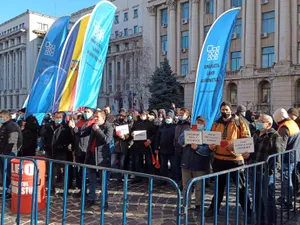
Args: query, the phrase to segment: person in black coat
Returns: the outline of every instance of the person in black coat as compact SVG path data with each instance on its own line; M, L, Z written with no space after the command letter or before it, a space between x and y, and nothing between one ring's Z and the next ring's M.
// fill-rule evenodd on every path
M129 134L124 135L119 132L116 131L116 127L121 126L128 126L128 131L129 129L129 125L126 119L126 113L124 112L120 112L118 116L118 119L115 120L114 125L115 128L114 133L114 147L115 145L113 152L112 151L111 162L112 168L122 169L123 171L124 167L124 164L126 155L128 154L128 150Z
M176 124L174 124L174 112L172 111L168 111L165 122L159 129L156 134L155 149L155 153L159 153L160 159L160 175L163 176L167 177L168 175L168 163L170 160L172 178L175 179L176 170L175 163L174 153L175 151L174 142L173 142L175 135Z
M104 111L96 111L94 117L94 123L92 127L92 131L90 137L85 163L90 165L94 165L104 167L111 167L111 157L110 146L113 140L113 136L114 130L113 125L106 121L106 115ZM98 184L97 181L97 171L94 169L88 169L89 187L89 193L87 198L86 207L88 208L94 205L97 197L95 192ZM106 187L105 200L105 211L108 207L108 193ZM101 178L102 170L98 170L100 176ZM107 174L107 183L108 181L109 174Z
M147 112L143 111L138 118L138 120L134 122L132 129L132 133L131 134L134 140L135 133L137 131L146 131L146 140L135 140L131 148L132 149L132 153L135 171L140 172L142 172L141 163L143 159L144 154L145 155L148 173L153 174L154 173L154 169L152 161L151 150L151 145L155 140L155 128L153 124L153 123L148 120L147 119ZM133 181L138 183L141 179L137 178Z
M37 141L39 134L39 125L37 120L35 116L31 115L26 119L25 128L22 132L23 138L24 139L23 144L19 153L20 156L35 156L35 152L37 147Z
M106 116L106 121L110 123L111 124L113 124L114 120L115 122L115 118L114 116L111 112L111 107L107 105L107 106L104 107L103 111L105 112Z
M9 111L4 110L0 112L0 154L3 155L7 155L16 156L23 142L21 130L17 123L15 122L11 119L11 115ZM7 172L6 180L7 198L11 198L10 191L10 182L11 164L9 159L7 162L7 169L6 174ZM3 172L4 162L4 158L0 158L0 171L3 178L4 170Z
M44 139L46 144L46 152L48 157L57 160L62 160L72 162L73 158L72 148L73 138L72 133L70 128L67 124L63 123L63 112L56 112L54 115L54 121L46 124L42 127L41 131L41 135ZM60 175L58 174L61 164L55 164L53 165L52 188L52 194L56 194L55 193L56 178ZM72 172L72 168L73 167L69 166L69 170L68 187L71 188L73 179Z

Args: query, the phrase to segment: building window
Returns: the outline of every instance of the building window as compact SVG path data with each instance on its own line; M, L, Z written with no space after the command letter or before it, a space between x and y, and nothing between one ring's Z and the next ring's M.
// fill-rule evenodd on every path
M128 21L128 12L125 12L124 15L124 21Z
M120 80L121 72L121 63L119 62L117 62L117 74L118 80Z
M230 103L236 105L237 103L237 85L234 83L229 83L228 85L228 89L229 99L228 99Z
M241 53L240 51L238 52L232 52L231 55L231 69L232 71L236 71L240 69L241 57Z
M298 64L300 64L300 42L298 42L298 52L297 50L298 54Z
M125 43L125 50L128 50L129 48L129 43Z
M182 20L188 20L189 18L189 2L185 2L187 3L183 3L181 7L182 7Z
M260 103L268 104L270 103L271 93L270 83L267 81L262 81L260 84Z
M182 76L186 76L188 73L188 59L182 59L181 62L181 74Z
M112 93L113 92L112 87L112 85L109 85L109 86L108 90L109 88L109 93Z
M241 38L242 34L242 23L241 19L237 19L234 27L233 35L235 35L235 38Z
M119 16L117 14L115 17L115 24L118 24L119 22Z
M128 36L128 29L126 27L124 30L124 36Z
M138 32L138 26L134 26L134 34L137 34Z
M115 38L118 38L118 33L119 35L118 31L115 31Z
M48 31L48 24L43 24L43 30Z
M162 9L161 12L161 25L163 26L168 24L168 9L166 8L167 9Z
M299 107L300 105L300 79L298 79L296 86L296 107Z
M138 9L134 9L134 17L132 18L138 18Z
M126 62L126 77L128 78L130 74L130 62L128 59Z
M242 6L242 0L232 0L232 7L238 7Z
M108 81L111 82L112 80L112 63L109 63L108 66Z
M262 68L265 68L272 67L272 66L274 62L274 47L267 47L262 49Z
M38 22L37 25L37 29L42 30L42 23Z
M181 48L184 49L188 49L189 45L189 31L183 31L181 34Z
M300 25L300 5L298 5L298 25Z
M207 25L209 26L204 26L204 37L205 39L210 29L211 25Z
M274 33L275 25L275 14L273 10L272 12L264 13L263 14L263 20L262 33Z
M214 0L205 0L205 13L208 14L213 14L214 12Z
M120 46L118 45L116 45L116 52L119 52L120 50Z
M167 45L168 42L167 41L167 35L165 35L161 37L161 40L162 52L167 52L168 47L167 49L168 46Z

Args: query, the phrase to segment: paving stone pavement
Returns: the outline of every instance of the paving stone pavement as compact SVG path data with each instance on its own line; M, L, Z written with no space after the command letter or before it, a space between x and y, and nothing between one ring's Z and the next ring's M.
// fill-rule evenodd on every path
M152 207L153 211L152 224L157 225L169 225L176 224L176 204L177 202L175 189L168 185L162 185L154 183L153 199L153 203ZM133 184L129 183L127 213L127 224L132 225L142 225L147 224L148 207L148 190L147 181L137 184ZM105 214L105 224L110 225L117 225L122 224L123 208L123 184L116 181L109 182L109 208ZM70 190L67 202L66 224L80 224L80 198L76 198L75 195L79 190ZM51 206L50 217L50 225L62 224L63 195L62 194L63 190L59 188L59 192L55 197L51 197L50 208ZM84 224L89 225L93 225L100 224L100 201L97 201L98 205L84 211ZM229 220L229 225L235 224L235 187L232 186L230 194L230 199L229 203L230 207ZM10 211L10 200L7 200L4 225L12 225L16 224L16 215ZM200 224L201 218L200 213L193 210L189 210L188 213L190 225L196 225ZM213 191L213 186L206 188L205 203L205 208L208 207L212 198ZM218 224L225 224L226 215L225 210L225 202L224 202L218 217ZM300 209L294 218L285 224L292 225L300 224ZM43 210L39 212L38 224L45 224L46 218L46 211ZM21 224L24 225L30 224L30 215L21 215ZM243 213L240 206L240 211L239 224L243 224ZM210 225L214 223L213 219L206 219L205 224ZM284 223L286 220L286 213L284 213ZM278 217L280 217L280 211L278 211ZM180 224L184 224L183 219ZM101 192L98 189L98 194ZM297 200L300 204L300 199ZM291 212L291 218L293 215Z

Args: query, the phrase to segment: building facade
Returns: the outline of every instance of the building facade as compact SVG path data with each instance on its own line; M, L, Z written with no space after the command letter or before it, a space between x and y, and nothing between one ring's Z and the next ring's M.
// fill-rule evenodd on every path
M30 90L36 61L43 38L48 29L52 24L54 22L55 18L27 10L26 12L10 20L0 24L0 109L18 109L22 107Z
M300 0L294 0L168 0L148 0L147 11L147 18L144 25L150 44L154 51L152 58L152 68L158 67L165 57L169 59L171 67L184 87L185 106L191 108L193 96L195 76L201 48L207 33L216 18L231 7L242 7L240 14L235 25L228 57L227 72L224 88L223 98L232 102L234 106L244 104L248 109L264 111L269 113L280 107L289 108L295 106L300 106L300 32L299 26Z

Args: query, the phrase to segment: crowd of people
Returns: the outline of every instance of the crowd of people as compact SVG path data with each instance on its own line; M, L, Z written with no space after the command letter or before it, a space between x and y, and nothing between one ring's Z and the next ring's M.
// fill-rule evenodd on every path
M120 169L159 175L172 178L184 191L190 179L213 172L217 172L235 168L243 165L264 161L271 155L299 147L300 140L299 125L300 127L299 110L292 108L287 111L282 108L277 109L272 116L265 114L254 114L240 104L235 113L230 103L225 101L220 106L221 117L214 122L211 131L221 132L222 138L220 145L209 145L185 144L184 132L193 129L201 132L206 130L206 118L201 115L197 115L195 124L191 125L191 114L187 108L176 109L173 103L169 109L163 109L138 112L121 109L118 115L112 115L110 106L105 106L102 110L85 107L83 111L78 111L70 113L58 112L46 115L41 126L33 115L24 119L25 109L7 111L3 109L0 113L0 155L34 156L37 151L44 151L46 156L53 159ZM279 168L281 158L277 157L276 168L285 170L284 189L283 195L279 200L288 208L292 208L292 192L298 187L297 180L291 179L293 172L297 167L292 159L284 159L284 168ZM245 174L241 171L238 182L235 173L231 173L231 178L239 188L239 201L243 209L247 204L250 219L253 202L260 202L259 194L251 201L245 189ZM220 175L218 183L217 205L214 204L216 198L213 198L210 206L205 213L205 217L213 217L215 208L219 211L226 185L226 175ZM234 140L253 136L255 153L236 154L233 145ZM86 208L94 205L97 198L95 191L97 187L97 171L93 169L88 169L89 189L87 197ZM267 203L263 204L262 211L268 208L269 224L275 224L276 217L272 216L276 210L276 198L269 193ZM273 176L275 167L271 166L268 172L264 172L263 176L269 176L268 191L275 190ZM195 187L196 203L194 208L198 210L201 206L201 183L197 182ZM59 166L53 166L52 193L55 194L56 181L60 171ZM82 171L78 170L74 178L77 188L81 189L82 177ZM119 174L110 174L108 178L113 177L121 182L123 177ZM147 132L143 140L136 138L139 131ZM135 177L130 181L134 183L143 182L140 177ZM73 187L73 177L69 176L68 188ZM117 128L128 126L128 132L122 132ZM3 174L3 160L0 160L0 168ZM108 209L107 195L106 191L105 209ZM7 188L9 194L10 183L8 175ZM259 184L254 189L260 194ZM71 170L68 174L73 174ZM260 171L256 171L258 176ZM81 192L77 195L81 197Z

